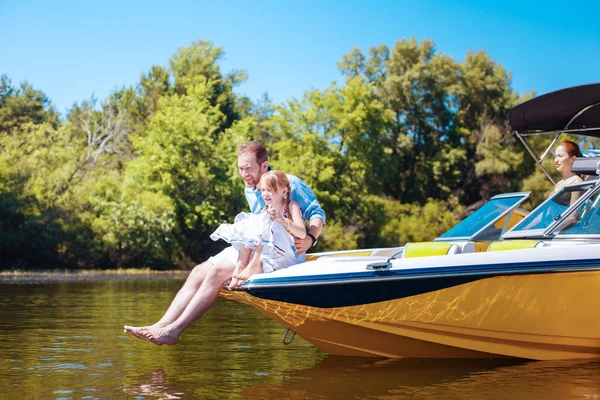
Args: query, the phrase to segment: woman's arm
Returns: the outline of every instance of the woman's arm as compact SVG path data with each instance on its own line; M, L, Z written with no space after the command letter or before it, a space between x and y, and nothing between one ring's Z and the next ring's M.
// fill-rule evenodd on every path
M580 190L575 191L571 192L571 197L570 206L571 206L580 198L582 191ZM579 183L583 182L583 179L582 178L578 176L578 179L571 183Z
M571 197L570 206L572 206L579 198L581 196L581 192L579 191L575 191L571 193Z

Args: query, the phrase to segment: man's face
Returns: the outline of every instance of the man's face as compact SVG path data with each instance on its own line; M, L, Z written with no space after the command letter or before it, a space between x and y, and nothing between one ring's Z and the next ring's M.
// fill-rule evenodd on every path
M240 174L243 179L245 186L251 188L255 188L259 182L262 174L266 172L268 168L268 160L261 165L259 165L254 154L249 154L245 153L238 156L238 169Z

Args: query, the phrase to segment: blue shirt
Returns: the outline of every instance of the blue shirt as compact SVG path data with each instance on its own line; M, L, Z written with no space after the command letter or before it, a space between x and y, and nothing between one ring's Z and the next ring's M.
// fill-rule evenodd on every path
M325 213L318 202L312 190L299 178L293 175L286 174L290 183L291 193L290 199L298 204L302 213L302 217L305 221L309 221L313 218L320 218L325 225L326 218ZM245 187L245 195L249 206L252 213L257 214L266 206L261 194L260 190L247 187Z

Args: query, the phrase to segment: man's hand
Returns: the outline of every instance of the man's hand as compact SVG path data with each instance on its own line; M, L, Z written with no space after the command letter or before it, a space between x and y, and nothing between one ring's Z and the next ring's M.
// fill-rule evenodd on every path
M294 237L294 241L297 252L297 254L303 254L311 247L313 242L310 236L307 235L304 239L299 239L301 238Z

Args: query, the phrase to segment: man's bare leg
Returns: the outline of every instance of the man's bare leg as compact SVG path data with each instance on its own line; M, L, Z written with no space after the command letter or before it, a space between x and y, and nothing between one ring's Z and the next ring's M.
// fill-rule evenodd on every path
M199 289L194 295L189 303L179 317L171 323L161 327L155 326L147 328L143 333L141 338L152 342L159 345L175 345L181 332L204 314L213 305L217 298L222 285L230 278L236 266L230 260L221 259L218 264L209 269Z
M124 331L132 334L135 336L145 339L146 338L142 333L150 328L159 327L163 327L175 321L183 312L200 287L208 271L213 265L207 261L194 268L173 300L168 309L160 320L153 325L141 327L124 326Z

